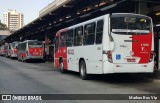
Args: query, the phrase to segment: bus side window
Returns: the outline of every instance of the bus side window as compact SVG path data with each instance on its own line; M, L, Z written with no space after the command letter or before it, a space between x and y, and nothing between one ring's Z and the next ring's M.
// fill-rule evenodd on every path
M20 49L22 52L22 46L24 45L20 44Z
M20 46L22 46L21 49L23 52L24 48L24 43Z
M18 44L17 49L18 50L20 50L20 44Z
M91 23L84 26L84 45L90 45L94 44L95 38L95 23Z
M62 32L60 36L60 47L65 47L66 45L66 32Z
M19 44L18 47L19 50L21 50L21 44Z
M67 47L71 47L73 44L73 29L67 31L66 39L66 43Z
M27 43L24 43L23 46L23 50L26 51L26 47Z
M83 26L79 27L78 26L75 30L74 39L74 46L81 46L83 42Z
M58 37L59 39L58 35L56 38L55 36L55 52L58 51Z
M11 44L9 44L9 49L11 49Z
M96 35L96 44L101 44L102 43L103 29L104 21L102 20L98 21L97 22Z
M22 43L21 46L21 51L23 51L24 45L23 44L25 43Z

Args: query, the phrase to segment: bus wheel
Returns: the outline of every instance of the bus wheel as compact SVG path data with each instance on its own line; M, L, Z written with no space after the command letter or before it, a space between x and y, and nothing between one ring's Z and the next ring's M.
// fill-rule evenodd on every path
M61 73L65 73L63 62L62 59L59 64L59 69Z
M80 73L80 77L84 80L87 80L88 79L88 75L86 69L86 64L84 60L80 62L80 68L79 66L80 70L79 69Z

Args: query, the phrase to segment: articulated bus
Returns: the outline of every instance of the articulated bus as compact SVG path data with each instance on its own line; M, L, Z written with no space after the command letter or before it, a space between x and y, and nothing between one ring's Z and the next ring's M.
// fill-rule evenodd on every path
M17 58L17 51L18 43L20 42L16 41L11 43L10 44L10 49L11 47L10 52L10 57L13 58Z
M0 48L0 54L1 56L5 56L5 49L3 44Z
M97 74L120 73L152 73L154 69L154 48L153 25L152 20L150 17L138 14L126 13L115 13L111 14L107 14L97 18L90 20L84 22L64 29L59 30L56 34L56 38L54 41L55 45L54 64L55 67L60 69L61 73L67 70L79 72L82 79L87 79L89 74Z
M18 53L17 54L18 60L20 60L24 62L25 61L29 59L43 59L43 49L42 42L41 41L33 40L27 40L23 42L20 42L18 45L18 50L17 48Z

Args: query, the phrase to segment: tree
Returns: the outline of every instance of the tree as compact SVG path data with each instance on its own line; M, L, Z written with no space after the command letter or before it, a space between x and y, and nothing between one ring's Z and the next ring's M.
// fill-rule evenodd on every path
M7 30L7 26L5 24L1 23L0 24L0 30Z

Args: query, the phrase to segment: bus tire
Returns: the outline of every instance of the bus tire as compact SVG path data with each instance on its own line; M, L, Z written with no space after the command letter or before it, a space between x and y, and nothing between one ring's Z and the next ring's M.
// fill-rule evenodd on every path
M65 73L63 62L63 60L60 60L59 65L59 69L61 73Z
M84 60L83 59L80 63L79 70L81 79L86 80L90 77L88 76L86 68L86 64Z

